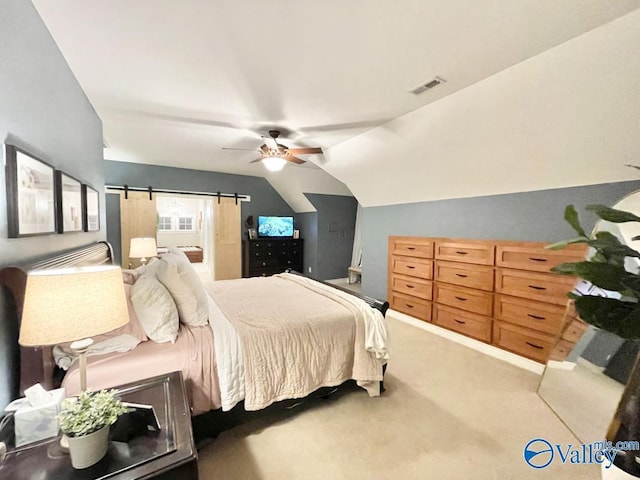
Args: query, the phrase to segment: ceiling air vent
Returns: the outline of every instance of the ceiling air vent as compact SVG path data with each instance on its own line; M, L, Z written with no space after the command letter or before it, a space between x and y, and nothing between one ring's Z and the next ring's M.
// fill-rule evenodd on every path
M446 82L446 80L437 76L432 79L428 81L424 82L413 88L409 91L417 95L425 91L433 88L441 84Z

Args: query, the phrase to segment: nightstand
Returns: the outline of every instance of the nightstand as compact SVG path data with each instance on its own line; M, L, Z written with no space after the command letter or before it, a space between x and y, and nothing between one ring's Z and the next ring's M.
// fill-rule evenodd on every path
M38 478L42 480L53 479L104 479L125 480L146 478L166 479L185 478L198 479L197 456L192 433L190 413L181 372L171 373L116 387L121 393L121 398L128 402L153 405L162 430L133 438L128 442L120 442L110 441L108 453L97 465L81 470L76 470L71 467L69 456L61 451L58 436L25 449L10 454L0 466L0 477L15 480Z

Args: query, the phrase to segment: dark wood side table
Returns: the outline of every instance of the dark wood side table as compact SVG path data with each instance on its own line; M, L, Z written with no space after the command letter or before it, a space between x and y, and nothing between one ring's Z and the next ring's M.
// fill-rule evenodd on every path
M73 470L68 454L62 452L59 445L59 436L10 453L0 465L0 478L15 480L39 478L39 480L58 479L78 480L101 479L127 480L134 479L172 479L179 478L198 479L197 453L194 443L189 409L181 372L174 372L117 387L121 394L122 399L128 402L153 405L161 427L160 431L134 437L127 442L110 441L107 455L94 466L81 470Z

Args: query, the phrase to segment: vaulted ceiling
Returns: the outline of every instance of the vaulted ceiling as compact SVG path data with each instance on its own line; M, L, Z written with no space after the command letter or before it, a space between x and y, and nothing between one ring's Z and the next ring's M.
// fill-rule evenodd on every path
M397 0L345 0L180 0L32 0L81 85L103 121L106 159L267 177L296 211L313 210L300 192L364 195L360 186L351 184L348 162L366 163L367 151L341 147L363 133L452 94L639 8L640 0ZM330 162L322 155L306 156L306 166L288 166L278 174L269 174L260 163L248 163L259 155L254 151L221 150L225 147L256 149L262 142L261 136L274 126L284 131L281 142L291 146L321 146L329 154L336 147L336 158ZM436 76L444 78L447 82L416 96L408 90ZM402 158L395 158L395 169L403 170ZM366 198L368 204L385 203Z

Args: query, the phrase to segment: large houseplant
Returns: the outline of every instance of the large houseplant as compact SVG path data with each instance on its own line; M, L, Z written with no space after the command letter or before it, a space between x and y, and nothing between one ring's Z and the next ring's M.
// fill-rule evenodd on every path
M64 400L58 419L61 431L67 436L72 465L76 469L86 468L96 463L107 453L108 443L109 426L115 423L119 416L125 413L127 409L120 400L116 398L114 389L110 391L102 390L97 392L84 391L79 394L77 398Z
M548 248L559 249L571 243L584 243L590 246L593 252L585 261L561 264L553 268L555 272L567 275L574 275L605 291L606 296L574 293L569 293L569 297L575 301L575 308L582 319L588 323L626 339L640 339L640 276L637 269L629 266L628 258L640 259L640 252L623 243L612 233L600 230L588 236L581 225L575 207L571 205L565 209L565 218L577 233L578 237L552 245ZM607 432L607 440L614 444L619 441L640 441L640 361L636 359L623 395ZM587 210L594 212L600 219L615 223L640 222L640 218L632 213L614 209L603 205L588 205ZM640 464L637 456L640 452L634 451L619 451L614 464L632 476L640 477ZM638 236L631 240L639 240Z

